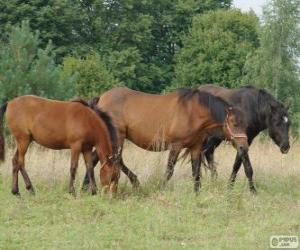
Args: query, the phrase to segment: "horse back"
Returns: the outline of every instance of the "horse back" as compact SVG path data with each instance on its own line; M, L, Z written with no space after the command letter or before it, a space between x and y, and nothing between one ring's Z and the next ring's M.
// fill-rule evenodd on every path
M163 95L150 94L128 89L129 88L115 88L104 93L100 98L97 106L109 114L112 118L120 134L125 138L129 139L141 148L150 149L155 144L162 141L171 143L174 138L181 138L182 134L186 135L191 130L190 118L196 115L191 116L189 111L190 107L189 102L187 103L181 102L178 93L174 92L169 94Z
M79 103L50 100L34 96L22 96L11 100L8 104L6 115L8 125L11 131L17 139L18 137L34 139L38 143L47 147L55 149L68 148L77 140L88 137L86 133L90 131L89 126L91 126L90 120L93 120L93 111Z

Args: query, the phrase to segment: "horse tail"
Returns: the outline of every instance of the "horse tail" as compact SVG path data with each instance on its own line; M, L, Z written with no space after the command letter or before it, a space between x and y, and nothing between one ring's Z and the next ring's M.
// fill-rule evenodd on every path
M4 115L6 111L7 107L7 102L5 102L0 108L0 161L4 161L5 157L5 139L3 131L4 129L3 125Z
M188 156L190 152L191 151L187 148L186 148L183 153L178 159L179 160L183 159L182 160L182 163L184 163Z
M187 158L190 152L190 151L187 147L184 152L179 158L178 160L183 159L182 163L184 163L184 162ZM205 158L205 152L201 152L201 164L202 162L205 168L205 170L210 168L209 167L206 161L205 160L206 156Z

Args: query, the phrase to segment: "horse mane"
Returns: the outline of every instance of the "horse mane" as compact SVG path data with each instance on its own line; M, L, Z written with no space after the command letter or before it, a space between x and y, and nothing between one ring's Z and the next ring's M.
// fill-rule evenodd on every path
M88 106L89 108L89 106L88 102L83 99L79 98L76 98L69 101L74 102L75 102L83 104L84 106Z
M213 95L209 93L201 91L197 89L187 88L182 88L177 90L177 91L179 95L179 100L183 102L189 100L195 96L197 97L198 101L201 105L203 105L208 108L213 118L216 122L223 123L225 119L227 114L225 109L229 107L230 106L226 101L219 97Z
M113 154L117 154L118 152L118 138L115 126L114 126L111 118L109 114L103 111L99 108L96 106L99 100L99 97L94 97L94 98L88 101L88 107L92 109L104 122L109 132L110 137L112 142Z
M278 105L283 105L278 101L276 100L274 96L273 96L265 90L261 89L258 89L258 99L259 105L265 105L266 103L270 104L274 104L276 103Z
M88 101L86 101L80 98L76 98L71 100L71 102L76 102L81 104L91 109L102 119L106 126L109 132L110 138L112 142L113 153L116 154L118 151L118 139L115 126L113 124L111 117L105 112L101 110L96 106L99 100L99 97L95 97Z

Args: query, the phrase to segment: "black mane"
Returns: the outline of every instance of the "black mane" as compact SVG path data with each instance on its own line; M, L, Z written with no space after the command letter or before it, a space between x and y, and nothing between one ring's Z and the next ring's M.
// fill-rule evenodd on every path
M277 107L284 110L284 105L280 102L276 100L274 96L269 93L265 90L252 86L245 86L240 88L233 91L230 97L230 101L233 105L238 106L244 111L248 126L250 132L250 130L256 134L268 127L268 120L272 114L271 107Z
M113 153L114 155L118 154L118 138L115 126L114 126L111 118L108 113L105 112L100 109L96 106L98 101L97 102L96 101L95 102L96 98L93 98L92 101L88 101L89 105L88 105L104 122L109 132L112 143ZM99 98L97 98L97 100L99 100Z
M105 112L101 110L96 106L99 100L99 97L94 97L94 98L88 101L86 101L80 98L77 98L70 101L72 102L76 102L81 104L90 108L102 119L106 126L109 132L111 141L112 141L113 154L117 154L118 152L118 139L116 129L114 125L113 124L111 117Z
M89 106L88 102L83 99L79 98L76 98L69 101L74 102L76 102L88 107Z
M225 109L229 107L230 106L226 101L219 97L213 95L209 93L201 91L197 89L183 88L177 90L177 91L179 95L179 100L183 102L187 101L195 96L197 96L198 100L201 105L203 105L209 109L211 114L213 118L216 122L223 123L225 119L227 114Z

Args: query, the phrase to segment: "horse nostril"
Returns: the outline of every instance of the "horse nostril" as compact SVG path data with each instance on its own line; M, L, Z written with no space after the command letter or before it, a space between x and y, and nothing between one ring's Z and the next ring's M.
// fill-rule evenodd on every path
M285 154L288 153L288 152L290 148L290 146L288 142L287 144L283 144L280 149L281 149L281 152Z

